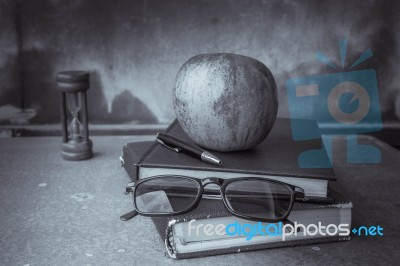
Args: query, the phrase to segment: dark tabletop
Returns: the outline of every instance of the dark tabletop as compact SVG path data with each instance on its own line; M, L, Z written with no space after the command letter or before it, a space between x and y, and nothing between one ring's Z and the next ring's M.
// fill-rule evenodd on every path
M334 156L336 164L335 171L339 179L335 186L344 195L353 201L353 226L378 225L384 228L384 236L354 236L352 241L296 247L282 248L186 260L173 260L164 256L165 248L150 219L143 217L138 217L128 222L119 221L119 215L131 210L131 198L123 194L125 186L129 180L119 161L123 144L130 141L153 140L154 136L135 136L131 137L93 137L95 156L90 161L72 162L62 160L59 153L61 137L9 138L0 139L0 265L185 265L189 264L220 265L320 265L324 264L335 265L353 264L366 265L396 265L400 260L400 235L397 230L400 223L400 152L380 142L370 139L363 140L369 142L373 141L382 150L382 163L369 165L361 164L345 164L345 152L340 152L340 145Z

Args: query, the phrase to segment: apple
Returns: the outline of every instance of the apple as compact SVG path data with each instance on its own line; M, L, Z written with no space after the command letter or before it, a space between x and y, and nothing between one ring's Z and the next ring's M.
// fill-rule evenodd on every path
M202 147L212 150L226 152L244 150L254 148L265 139L273 126L277 114L278 104L276 84L272 73L264 64L257 60L246 56L226 53L206 54L196 55L183 64L176 77L173 93L173 105L178 121L187 135L196 143Z

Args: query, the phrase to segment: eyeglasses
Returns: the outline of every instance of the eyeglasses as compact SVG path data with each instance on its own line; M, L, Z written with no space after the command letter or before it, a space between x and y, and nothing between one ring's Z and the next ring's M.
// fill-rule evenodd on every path
M122 216L121 219L125 221L129 220L138 214L150 217L159 217L180 215L194 210L199 204L204 194L204 198L222 198L224 204L226 208L231 214L240 218L257 221L273 223L286 220L290 213L295 200L308 200L305 196L302 188L281 182L265 178L257 177L246 177L226 179L213 177L200 179L198 178L174 175L163 175L161 176L155 176L129 183L126 189L127 194L132 193L135 210Z

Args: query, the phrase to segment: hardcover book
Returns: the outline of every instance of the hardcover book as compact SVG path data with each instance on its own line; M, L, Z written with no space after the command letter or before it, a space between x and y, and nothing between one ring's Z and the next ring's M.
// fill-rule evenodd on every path
M288 219L295 225L300 224L306 227L294 232L287 231L282 233L282 224L262 224L264 229L258 231L254 230L260 227L259 223L235 217L225 210L221 200L215 199L203 199L201 203L197 209L187 214L175 217L169 217L152 218L160 235L164 241L168 255L172 258L188 258L223 254L281 247L324 243L338 241L350 240L351 216L352 202L336 196L334 202L326 204L296 202ZM314 233L313 229L305 229L310 225L320 225L322 229Z
M181 153L176 153L154 142L141 157L136 155L135 150L142 148L142 153L145 148L133 143L127 143L123 149L124 166L132 179L161 175L180 175L200 178L213 177L229 178L250 176L259 177L265 177L298 186L303 188L306 196L316 200L327 198L328 182L337 180L332 168L300 168L298 164L298 155L304 151L315 149L324 149L321 139L317 139L305 141L296 141L292 139L289 119L278 118L275 123L273 129L264 141L254 149L246 151L224 153L211 151L212 153L222 160L222 165L213 165ZM165 132L196 146L186 135L176 119ZM327 156L323 160L329 160Z

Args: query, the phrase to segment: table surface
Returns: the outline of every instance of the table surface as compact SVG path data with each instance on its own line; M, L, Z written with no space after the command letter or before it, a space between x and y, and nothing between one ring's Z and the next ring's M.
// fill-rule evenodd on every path
M334 167L339 180L334 184L345 195L353 201L353 226L378 225L384 228L384 236L356 236L350 241L309 246L291 247L184 260L175 260L165 257L164 246L154 226L149 218L139 216L128 222L121 222L118 216L132 209L130 197L123 194L125 186L129 180L127 175L120 165L119 158L124 143L133 141L152 140L155 136L136 136L120 137L93 137L95 157L87 161L73 162L60 159L60 137L0 138L0 265L179 265L195 264L216 265L306 265L337 264L384 265L397 264L400 259L398 225L400 225L400 182L399 178L400 166L400 152L382 143L377 143L382 152L382 163L367 165L343 163L344 159L343 155L336 157L339 163Z

